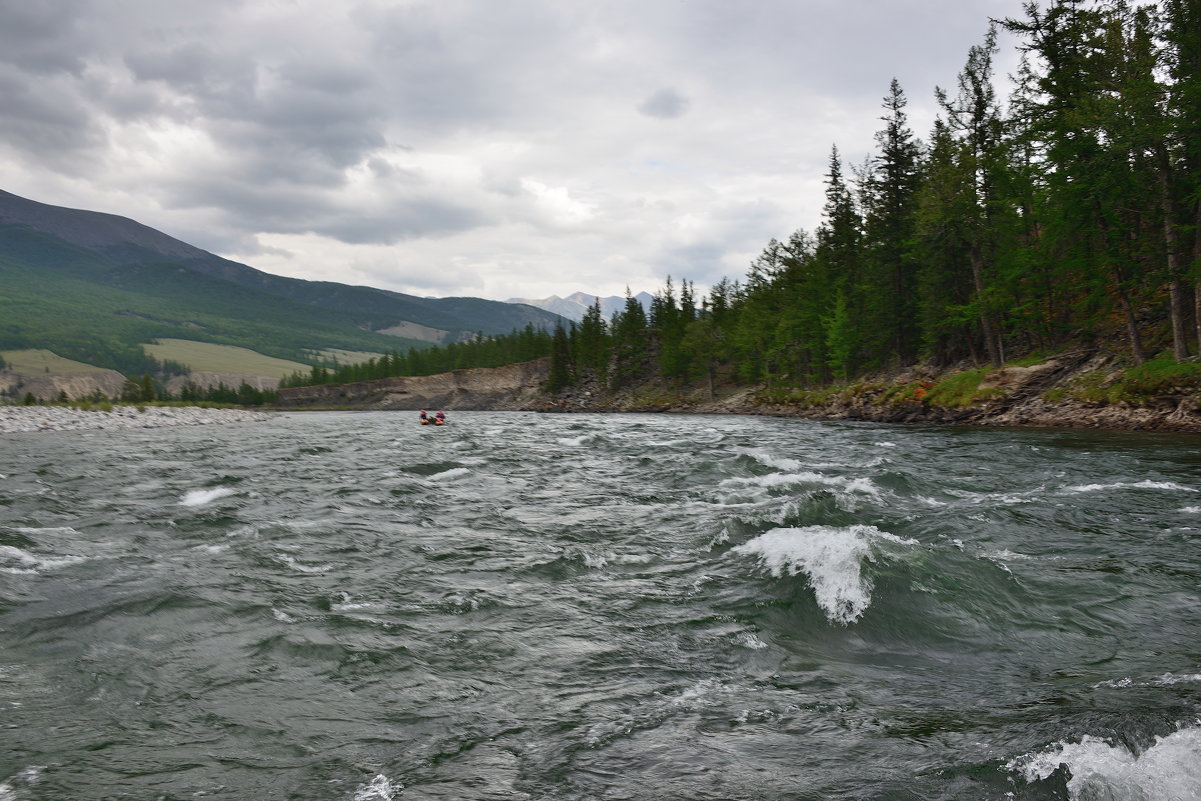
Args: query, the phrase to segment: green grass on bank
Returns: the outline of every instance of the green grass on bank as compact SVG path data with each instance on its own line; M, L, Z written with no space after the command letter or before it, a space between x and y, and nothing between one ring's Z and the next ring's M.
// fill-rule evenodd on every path
M1092 405L1108 405L1121 404L1144 405L1159 396L1177 396L1201 393L1201 363L1193 362L1176 363L1171 353L1164 352L1140 365L1117 371L1085 373L1070 383L1047 392L1044 396L1049 402L1059 402L1069 399Z
M883 406L912 402L948 409L967 409L1005 396L1005 389L980 386L995 370L990 365L948 374L928 380L890 383L863 381L851 384L801 388L775 387L759 394L760 401L809 408L818 408L848 402L857 397L871 397L871 404ZM1095 406L1120 404L1147 405L1159 397L1201 396L1201 362L1176 363L1171 353L1162 353L1140 365L1123 368L1111 365L1104 369L1079 374L1065 383L1044 393L1042 398L1052 403L1075 401ZM1006 367L1027 367L1045 362L1051 356L1040 354L1009 362Z

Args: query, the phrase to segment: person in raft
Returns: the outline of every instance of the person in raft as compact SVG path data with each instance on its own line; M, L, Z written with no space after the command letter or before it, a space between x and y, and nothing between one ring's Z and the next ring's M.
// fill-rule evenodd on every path
M420 418L422 422L423 422L427 421L428 417L426 410L424 410L424 409L420 411Z
M436 418L439 423L445 422L445 413L440 409L437 413Z

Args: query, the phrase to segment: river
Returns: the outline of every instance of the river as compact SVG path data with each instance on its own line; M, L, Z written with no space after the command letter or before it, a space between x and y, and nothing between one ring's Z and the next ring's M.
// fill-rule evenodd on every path
M262 423L141 430L15 434L0 439L0 801L96 799L374 801L502 799L978 799L1201 800L1201 439L1195 437L889 426L750 417L453 412L445 428L418 426L415 413L284 413Z

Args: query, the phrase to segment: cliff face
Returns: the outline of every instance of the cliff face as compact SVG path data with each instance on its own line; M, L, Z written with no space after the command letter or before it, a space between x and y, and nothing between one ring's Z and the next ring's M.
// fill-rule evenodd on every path
M256 390L264 391L277 389L280 379L273 377L250 374L195 371L182 376L174 376L166 382L166 389L174 395L178 395L186 386L190 385L198 389L207 391L223 386L229 389L238 390L244 382Z
M338 386L320 386L285 388L278 391L277 405L288 408L343 407L383 410L445 409L450 410L513 410L533 408L542 394L542 387L549 371L549 358L495 368L468 369L428 376L400 377L360 382Z

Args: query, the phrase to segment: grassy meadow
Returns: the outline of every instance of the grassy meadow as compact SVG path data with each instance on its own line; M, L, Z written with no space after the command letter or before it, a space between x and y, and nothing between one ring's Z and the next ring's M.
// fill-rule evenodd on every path
M304 372L310 369L308 364L267 356L247 348L180 339L164 338L142 346L154 359L174 361L187 366L193 371L204 372L239 373L283 378L298 372Z

